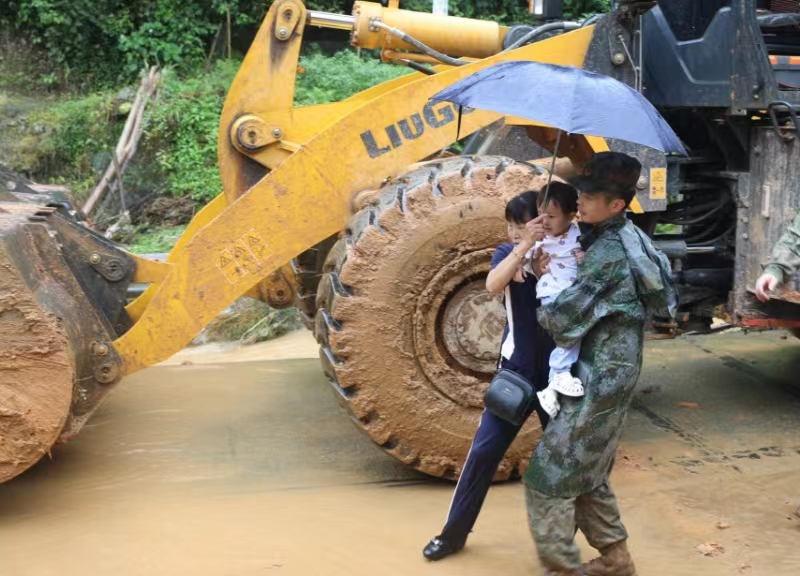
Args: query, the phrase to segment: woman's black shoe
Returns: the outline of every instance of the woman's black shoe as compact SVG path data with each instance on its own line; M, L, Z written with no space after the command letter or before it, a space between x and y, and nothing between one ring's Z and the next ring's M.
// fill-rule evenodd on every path
M441 539L437 537L431 540L422 551L425 558L431 561L436 561L458 552L464 547L464 543L455 544Z

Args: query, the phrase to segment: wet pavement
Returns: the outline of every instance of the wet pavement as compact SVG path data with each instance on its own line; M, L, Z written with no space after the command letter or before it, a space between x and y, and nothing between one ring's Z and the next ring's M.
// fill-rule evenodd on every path
M190 574L194 576L307 575L541 575L526 524L522 486L513 482L493 487L465 553L433 565L421 559L421 546L442 527L453 485L418 475L385 454L352 425L322 376L311 337L302 333L265 345L239 350L190 350L172 364L155 367L129 378L103 405L78 438L32 470L0 488L0 576ZM800 520L792 515L800 500L800 341L779 332L746 335L735 332L648 344L644 370L612 479L628 526L640 576L724 575L793 576L800 573Z

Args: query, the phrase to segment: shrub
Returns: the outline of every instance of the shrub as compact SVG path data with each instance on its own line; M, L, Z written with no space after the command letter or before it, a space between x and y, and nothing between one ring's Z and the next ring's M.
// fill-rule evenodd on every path
M353 50L343 50L332 56L325 56L319 50L311 49L308 54L300 59L300 66L305 70L297 79L295 98L295 105L306 105L340 101L367 88L411 72L408 68L382 63L375 57L365 55L361 57Z
M219 117L227 90L238 68L239 61L219 61L211 72L200 77L180 80L174 72L166 74L158 104L154 107L147 129L148 147L157 149L156 157L165 179L166 188L174 195L187 196L205 203L221 192L221 185L217 165L217 137ZM330 58L313 49L308 55L301 58L300 65L306 71L297 78L295 97L296 105L317 104L341 100L382 81L391 79L408 72L406 68L383 64L374 58L359 57L353 50L343 50Z
M41 85L79 88L107 86L120 81L134 79L141 68L153 65L174 66L183 74L199 71L210 49L227 28L228 16L235 29L231 34L234 38L253 33L253 25L260 22L271 2L263 0L7 0L0 4L0 29L12 32L16 37L37 47L47 58L42 60L38 80ZM506 24L532 23L527 0L451 0L448 7L451 15L493 20ZM587 13L608 10L610 0L565 0L566 18L577 18ZM350 14L353 0L309 0L306 4L311 9ZM433 0L405 0L400 4L407 9L430 12Z

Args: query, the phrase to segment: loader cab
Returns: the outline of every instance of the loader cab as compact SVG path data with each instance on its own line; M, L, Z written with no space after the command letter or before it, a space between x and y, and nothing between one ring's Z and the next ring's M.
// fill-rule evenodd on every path
M800 2L777 0L663 0L640 17L643 94L659 109L690 151L689 158L668 158L667 194L670 200L666 209L655 217L659 223L678 226L677 232L658 229L653 237L658 241L680 240L687 245L687 255L680 261L681 309L703 326L719 304L726 306L737 325L800 327L800 306L793 304L795 287L787 285L792 294L776 298L764 307L749 293L772 249L800 204L800 193L795 184L800 175L800 163L796 143L800 132Z
M800 3L782 0L670 0L661 2L643 16L642 27L645 95L657 106L685 106L760 109L772 102L787 102L800 107Z

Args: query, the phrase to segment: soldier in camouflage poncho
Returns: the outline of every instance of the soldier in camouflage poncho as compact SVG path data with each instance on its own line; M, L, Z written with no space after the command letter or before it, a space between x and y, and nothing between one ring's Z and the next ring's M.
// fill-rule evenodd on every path
M770 299L769 292L773 291L780 285L789 282L792 276L800 272L800 212L792 223L790 224L774 249L770 263L765 267L764 272L757 282L756 287L756 294L760 300L765 301Z
M565 346L582 339L580 358L574 370L585 386L584 398L563 398L561 411L546 429L525 476L529 520L539 556L547 575L634 576L635 570L626 545L627 536L608 480L625 418L641 368L645 318L648 312L672 314L677 306L677 296L671 281L668 261L624 215L641 168L639 162L621 153L597 154L587 165L593 176L575 182L580 191L579 209L584 222L594 225L576 283L562 292L554 302L539 309L539 320L558 344ZM581 566L574 537L577 527L603 556Z
M787 228L773 250L771 260L766 266L763 273L756 282L756 296L763 302L770 300L770 293L781 285L789 282L793 276L800 272L800 213L798 213L794 220ZM800 517L800 506L795 512L796 517Z

